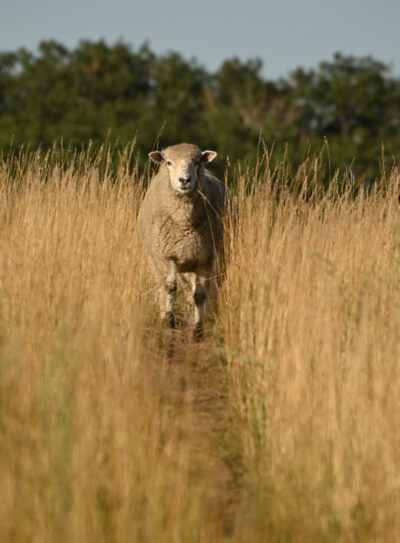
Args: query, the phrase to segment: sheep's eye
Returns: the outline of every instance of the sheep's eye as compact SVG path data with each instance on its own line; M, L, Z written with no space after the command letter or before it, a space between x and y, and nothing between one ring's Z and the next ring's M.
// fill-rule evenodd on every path
M168 160L167 161L167 165L170 166L172 165L172 161Z

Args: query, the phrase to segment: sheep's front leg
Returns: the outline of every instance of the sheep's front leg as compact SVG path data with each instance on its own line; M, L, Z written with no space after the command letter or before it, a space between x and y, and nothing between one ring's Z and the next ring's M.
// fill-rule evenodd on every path
M164 322L171 328L175 328L175 300L177 288L177 280L175 266L173 263L171 263L165 283L165 291L166 297Z
M207 287L207 278L200 276L196 274L193 274L192 285L192 289L194 305L194 328L193 333L194 339L198 341L202 339L204 334L204 323L205 311Z

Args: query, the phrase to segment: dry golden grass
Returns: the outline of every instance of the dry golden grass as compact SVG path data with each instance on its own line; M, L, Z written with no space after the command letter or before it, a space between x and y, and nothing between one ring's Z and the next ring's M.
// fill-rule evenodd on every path
M0 538L2 543L123 542L304 542L325 541L396 542L400 531L400 267L399 172L384 180L388 189L353 198L350 189L340 192L338 178L325 196L318 194L318 166L303 165L291 190L284 190L290 178L284 166L271 173L268 164L255 175L236 173L238 218L229 229L230 258L216 322L208 327L206 340L200 345L192 344L183 324L174 334L163 333L151 297L151 283L135 233L136 217L146 179L129 170L130 155L127 149L113 175L87 156L78 156L65 168L55 155L44 161L33 155L5 158L0 166ZM298 191L306 183L314 190Z

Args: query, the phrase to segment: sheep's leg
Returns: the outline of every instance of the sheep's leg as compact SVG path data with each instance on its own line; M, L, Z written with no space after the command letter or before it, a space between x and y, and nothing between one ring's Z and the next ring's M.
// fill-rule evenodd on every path
M165 294L166 294L164 322L171 328L175 328L175 300L177 288L177 282L175 266L171 264L165 283Z
M194 329L193 331L194 339L198 341L202 339L204 334L204 327L203 329L204 321L206 300L207 282L207 278L200 276L196 274L193 274L192 284L192 288L194 305Z

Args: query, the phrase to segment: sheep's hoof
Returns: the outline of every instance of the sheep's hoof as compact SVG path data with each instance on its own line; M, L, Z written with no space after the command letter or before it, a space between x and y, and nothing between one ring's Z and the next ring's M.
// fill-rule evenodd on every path
M196 323L194 326L193 333L193 337L194 341L198 342L203 340L204 338L204 331L203 324L201 323Z
M163 322L164 327L172 329L175 329L175 317L173 313L171 312L167 312L164 317Z

